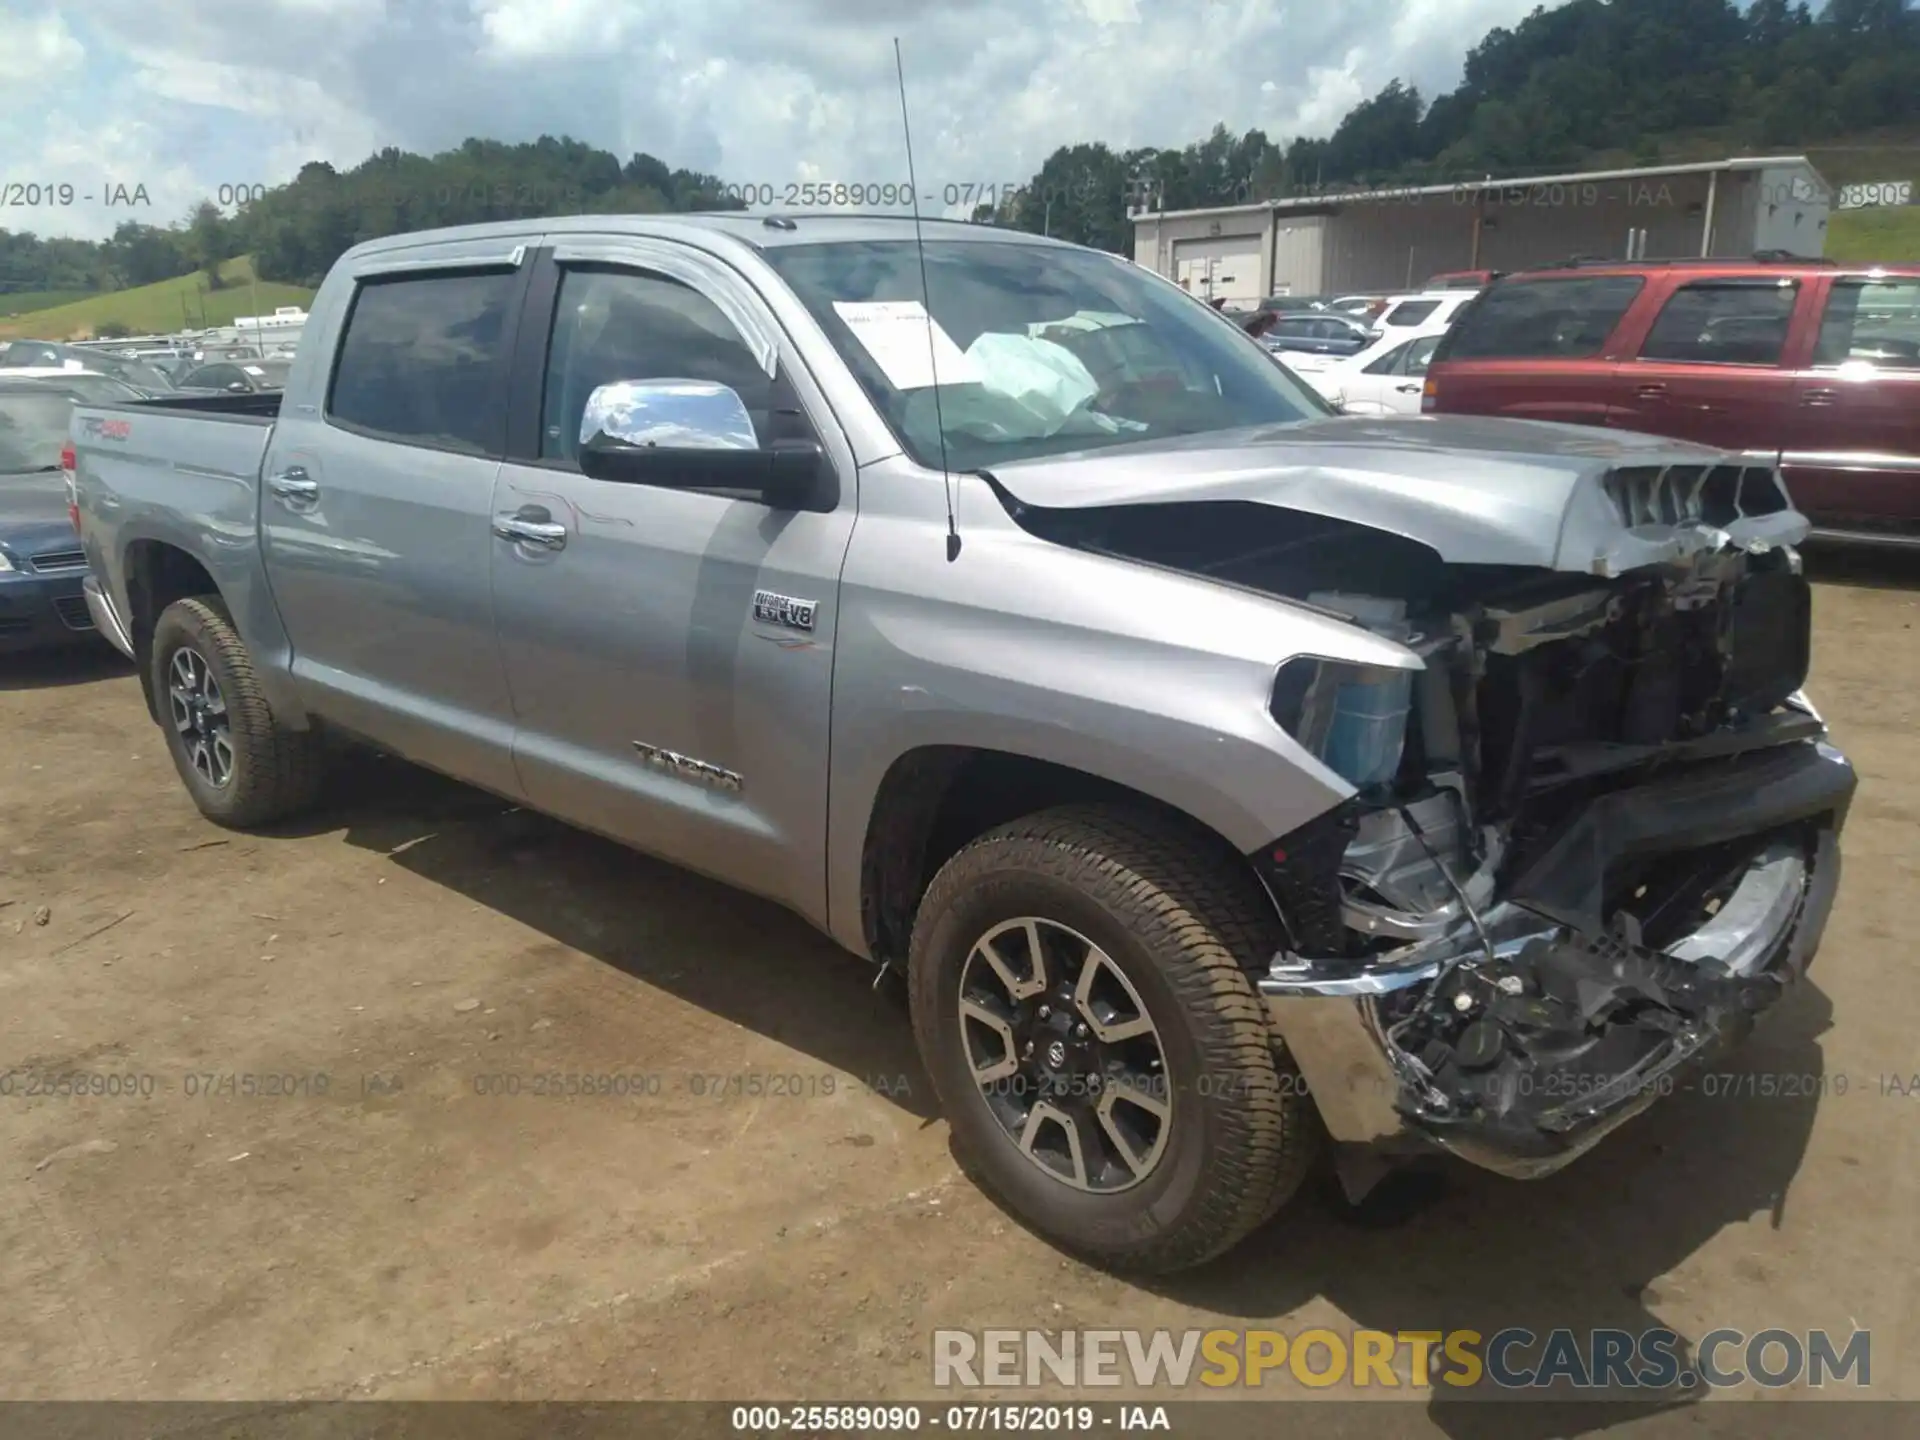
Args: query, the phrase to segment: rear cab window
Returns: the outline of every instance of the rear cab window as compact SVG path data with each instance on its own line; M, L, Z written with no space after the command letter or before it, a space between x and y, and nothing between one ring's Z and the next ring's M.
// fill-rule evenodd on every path
M1466 307L1433 361L1517 359L1583 359L1599 355L1645 286L1644 277L1636 275L1594 275L1513 280L1492 286Z
M482 456L504 454L505 408L498 400L509 322L519 293L517 273L507 269L414 272L360 281L339 346L326 407L328 422L365 435L436 449Z

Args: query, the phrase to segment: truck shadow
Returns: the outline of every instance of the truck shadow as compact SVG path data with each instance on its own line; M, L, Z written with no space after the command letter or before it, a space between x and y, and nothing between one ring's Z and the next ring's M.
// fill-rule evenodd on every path
M45 689L81 684L134 675L134 666L104 640L52 649L32 651L0 659L0 692Z
M1743 1050L1624 1128L1567 1170L1540 1182L1514 1183L1458 1165L1392 1182L1357 1211L1323 1178L1232 1254L1194 1272L1132 1284L1247 1327L1299 1328L1292 1316L1315 1298L1332 1304L1356 1327L1390 1332L1527 1329L1542 1337L1554 1329L1644 1331L1662 1327L1663 1282L1724 1228L1758 1222L1780 1229L1820 1102L1818 1085L1795 1084L1785 1097L1749 1095L1741 1076L1823 1077L1821 1037L1833 1023L1829 999L1810 981L1788 995ZM326 810L285 834L345 831L345 840L677 997L852 1075L905 1077L889 1100L924 1121L938 1114L897 991L872 989L870 969L782 909L400 761L353 752L338 769ZM1433 1386L1425 1418L1447 1436L1524 1440L1589 1434L1667 1412L1694 1437L1719 1433L1700 1422L1717 1413L1738 1434L1750 1405L1694 1410L1695 1390L1566 1401L1558 1390L1521 1402L1485 1382L1467 1391ZM1736 1261L1737 1279L1756 1288L1769 1282L1766 1259ZM1733 1312L1712 1321L1757 1331L1773 1318ZM1513 1351L1516 1366L1538 1363L1538 1342ZM1683 1334L1674 1351L1686 1369L1697 1337Z
M1920 547L1909 550L1858 548L1839 546L1810 546L1802 550L1804 573L1810 582L1874 590L1900 589L1920 591Z
M330 773L327 804L308 820L265 832L286 835L344 830L347 844L387 855L393 863L652 986L857 1077L876 1094L926 1121L937 1115L932 1089L918 1060L901 993L890 981L875 991L873 969L782 908L402 761L355 750L345 753Z

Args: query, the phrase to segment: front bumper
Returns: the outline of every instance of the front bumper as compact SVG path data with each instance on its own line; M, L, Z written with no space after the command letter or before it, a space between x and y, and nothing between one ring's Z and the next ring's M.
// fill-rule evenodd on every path
M0 574L0 653L11 654L91 642L95 627L82 591L83 572L40 574L27 570Z
M1298 1065L1333 1139L1347 1149L1385 1157L1442 1149L1504 1175L1530 1179L1561 1168L1675 1087L1675 1074L1733 1048L1811 963L1831 909L1841 869L1837 838L1857 781L1850 764L1824 741L1806 740L1684 770L1598 799L1544 844L1478 921L1396 955L1397 964L1344 969L1283 955L1259 983L1274 1028ZM1503 1072L1499 1093L1445 1095L1389 1038L1399 1002L1438 984L1463 953L1575 976L1566 993L1645 998L1649 1022L1623 1022L1632 1059L1612 1073L1585 1065L1576 1073L1522 1055ZM1630 857L1677 855L1763 835L1773 837L1721 911L1698 930L1657 952L1605 927L1599 903L1608 867Z

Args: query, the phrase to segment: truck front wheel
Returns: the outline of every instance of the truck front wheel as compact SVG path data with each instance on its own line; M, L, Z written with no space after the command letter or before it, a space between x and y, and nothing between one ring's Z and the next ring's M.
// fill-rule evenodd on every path
M169 753L197 808L211 821L232 828L255 827L295 814L313 804L319 790L321 761L317 734L288 729L277 722L256 680L251 661L223 603L213 595L175 601L160 614L153 635L151 680Z
M1300 1186L1317 1149L1317 1119L1297 1073L1274 1047L1249 971L1266 965L1280 943L1277 919L1253 877L1170 821L1120 808L1077 806L1040 812L981 835L941 868L918 909L909 960L911 1003L918 1044L962 1155L1023 1220L1056 1242L1112 1267L1164 1273L1199 1264L1238 1243Z

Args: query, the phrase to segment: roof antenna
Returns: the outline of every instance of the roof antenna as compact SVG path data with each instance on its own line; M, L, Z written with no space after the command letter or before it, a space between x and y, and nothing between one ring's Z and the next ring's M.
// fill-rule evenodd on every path
M922 303L927 322L930 375L939 436L948 525L946 541L946 558L950 563L957 559L961 549L961 540L957 531L955 501L951 470L949 466L937 368L935 336L918 199L917 178L914 172L903 65L899 37L894 37L896 68L899 85L918 261L922 286Z

